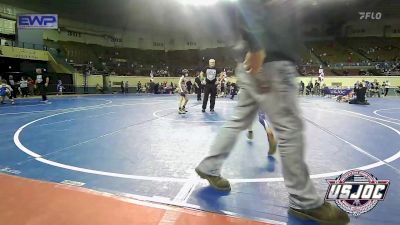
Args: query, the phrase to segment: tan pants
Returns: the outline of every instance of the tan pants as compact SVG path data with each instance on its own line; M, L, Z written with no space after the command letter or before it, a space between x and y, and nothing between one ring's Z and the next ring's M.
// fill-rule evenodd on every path
M207 174L216 176L220 176L223 164L233 148L240 132L248 128L253 121L259 108L266 113L276 133L278 140L278 147L282 162L284 181L290 196L289 197L291 207L301 209L307 209L319 207L324 201L318 196L316 191L309 176L308 168L305 162L304 157L303 126L297 101L297 85L294 80L297 72L293 63L285 61L277 61L264 64L262 72L254 77L245 72L242 65L238 65L236 71L240 83L241 93L233 115L224 125L220 130L212 145L208 156L199 164L198 169Z

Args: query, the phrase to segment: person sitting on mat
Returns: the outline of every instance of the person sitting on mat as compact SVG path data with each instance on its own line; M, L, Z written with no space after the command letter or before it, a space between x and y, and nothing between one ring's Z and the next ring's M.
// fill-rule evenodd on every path
M349 104L356 104L365 105L369 105L368 101L365 99L366 91L366 86L365 88L361 82L358 86L359 87L355 89L356 91L356 98L349 101Z

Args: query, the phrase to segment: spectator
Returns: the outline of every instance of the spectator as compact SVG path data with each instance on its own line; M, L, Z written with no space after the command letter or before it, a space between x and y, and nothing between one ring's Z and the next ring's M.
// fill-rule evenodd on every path
M104 94L104 91L102 87L97 83L96 85L96 89L98 93Z
M125 94L125 88L124 81L121 81L120 86L122 95L123 94Z
M28 95L28 80L27 82L26 77L22 76L21 79L20 84L21 96L23 97L27 97Z
M113 93L112 88L112 82L110 81L108 81L108 91L109 93Z
M365 98L366 93L366 89L363 85L362 83L358 83L356 91L355 90L356 98L354 99L349 101L349 104L354 104L369 105Z
M65 89L63 85L61 80L58 80L57 89L57 95L62 95L63 94L63 90Z
M33 79L30 77L27 78L28 84L28 93L31 97L34 93L34 87L35 85Z
M235 95L238 93L237 92L238 89L235 83L231 83L230 88L232 89L230 90L231 98L229 98L233 100Z
M129 85L127 80L124 85L125 93L128 93L129 91Z
M326 85L327 84L323 83L320 89L321 91L322 96L324 96L328 93L329 89Z
M318 80L315 80L314 90L313 91L315 95L319 95L320 93L320 82L319 84Z
M192 83L189 79L186 83L188 94L192 93L191 92Z
M17 93L17 89L16 82L14 80L13 75L9 75L8 83L12 89L13 91L11 93L12 97L15 98L16 98Z
M195 91L197 95L197 101L201 101L201 87L202 83L201 85L200 75L198 73L197 75L194 82L196 83L194 83L195 87Z
M159 82L157 83L155 83L154 86L154 94L159 94L159 90L160 86Z
M311 81L309 81L308 85L306 87L306 95L311 95L309 94L313 95L313 85Z
M141 93L142 89L142 85L140 81L138 81L137 86L137 93Z
M354 88L353 89L354 93L357 93L358 87L359 89L360 82L358 81L356 81L355 85L354 83Z
M305 86L303 81L300 81L299 86L299 95L303 95L304 94L304 90Z
M390 86L390 85L389 81L387 81L383 83L384 92L384 96L387 96Z
M381 92L380 94L381 90L380 92L380 86L379 82L375 79L373 83L371 84L370 95L372 98L376 93L380 99Z

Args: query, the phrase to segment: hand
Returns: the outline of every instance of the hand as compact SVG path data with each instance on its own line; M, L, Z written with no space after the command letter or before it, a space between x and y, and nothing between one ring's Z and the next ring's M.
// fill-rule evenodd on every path
M48 83L45 83L45 87L48 87Z
M264 62L265 56L265 52L263 49L256 52L248 52L246 55L244 62L243 62L245 70L252 75L256 75L257 73L261 71L262 65Z

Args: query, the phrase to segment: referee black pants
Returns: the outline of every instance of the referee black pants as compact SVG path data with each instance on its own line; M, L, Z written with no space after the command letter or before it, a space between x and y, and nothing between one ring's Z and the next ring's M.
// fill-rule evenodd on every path
M204 111L207 107L208 99L210 94L211 94L210 101L210 109L214 109L215 103L215 101L217 90L216 84L210 83L209 83L205 85L204 94L202 109L204 109Z
M18 97L17 96L18 87L14 85L10 85L13 90L11 93L11 96L14 98Z
M42 101L46 101L47 99L47 88L44 84L40 83L38 84L37 85L37 86L39 90L40 94L42 97Z

